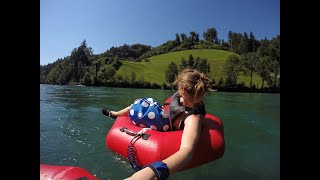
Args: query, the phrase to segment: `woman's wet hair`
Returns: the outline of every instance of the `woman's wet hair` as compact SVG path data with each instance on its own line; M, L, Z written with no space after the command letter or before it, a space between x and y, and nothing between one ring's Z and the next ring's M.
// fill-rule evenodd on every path
M174 83L173 84L185 89L185 90L195 105L201 102L208 91L213 91L213 89L211 89L212 84L212 80L205 74L193 69L188 68L183 70L178 74L178 75Z

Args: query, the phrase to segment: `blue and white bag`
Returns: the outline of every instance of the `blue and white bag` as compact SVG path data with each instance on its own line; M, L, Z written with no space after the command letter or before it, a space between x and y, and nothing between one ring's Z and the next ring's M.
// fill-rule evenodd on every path
M133 103L128 115L132 123L137 126L144 128L151 128L152 130L163 131L167 131L172 130L171 122L168 117L168 115L164 110L157 102L157 101L152 98L140 98L142 99L138 99Z

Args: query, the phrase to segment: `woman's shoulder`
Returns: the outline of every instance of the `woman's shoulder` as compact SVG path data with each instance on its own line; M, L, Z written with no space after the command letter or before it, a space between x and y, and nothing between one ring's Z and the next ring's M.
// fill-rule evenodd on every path
M185 125L189 123L198 123L202 121L200 120L202 120L204 116L200 114L192 114L190 115L186 118L184 124L185 122Z

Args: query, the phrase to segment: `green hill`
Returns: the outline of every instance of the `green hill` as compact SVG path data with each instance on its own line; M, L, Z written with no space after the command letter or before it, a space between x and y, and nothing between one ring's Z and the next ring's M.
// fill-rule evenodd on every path
M221 76L225 80L223 73L223 65L228 56L235 53L228 51L212 49L203 49L201 50L188 50L168 53L155 56L149 57L150 62L134 62L124 61L122 67L117 71L117 75L121 75L126 78L130 79L132 71L136 74L136 80L142 80L160 85L165 82L165 72L167 68L169 63L172 61L176 63L179 66L181 59L184 58L188 60L190 53L195 58L199 57L208 59L211 68L210 73L210 77L216 81L217 84ZM250 82L250 78L245 76L241 76L238 78L238 82L244 82L248 86ZM261 78L255 75L253 79L253 83L257 86L261 86Z

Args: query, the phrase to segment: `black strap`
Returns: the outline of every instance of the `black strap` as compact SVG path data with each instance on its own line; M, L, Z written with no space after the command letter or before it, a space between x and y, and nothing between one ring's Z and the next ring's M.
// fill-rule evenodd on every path
M186 118L192 114L193 114L193 111L191 110L189 110L187 114L184 116L183 117L180 122L179 127L180 130L183 130L184 128L184 122Z
M198 115L199 114L204 115L206 114L205 107L203 104L202 106L198 106L191 108L186 107L186 111L187 110L189 109L188 113L182 118L180 122L179 129L182 130L184 129L184 122L186 118L192 114Z
M124 127L120 129L121 132L125 132L130 135L132 136L136 136L137 134L137 133L132 131L125 127ZM142 136L141 134L142 139L147 140L150 136L150 134L143 133Z
M128 155L128 159L131 166L135 171L138 171L142 169L142 168L141 164L137 155L137 151L134 145L134 143L141 137L137 135L130 141L130 144L128 146L128 151L127 149Z
M125 132L130 135L133 136L134 136L130 142L130 144L128 146L128 151L127 149L128 155L128 159L131 166L135 171L138 171L142 169L142 168L141 164L137 155L137 151L134 145L134 144L140 137L145 140L147 140L150 136L150 134L146 134L144 133L141 135L137 133L132 131L125 127L120 128L121 133L122 132Z
M170 105L170 103L167 103L167 102L163 104L163 106Z

